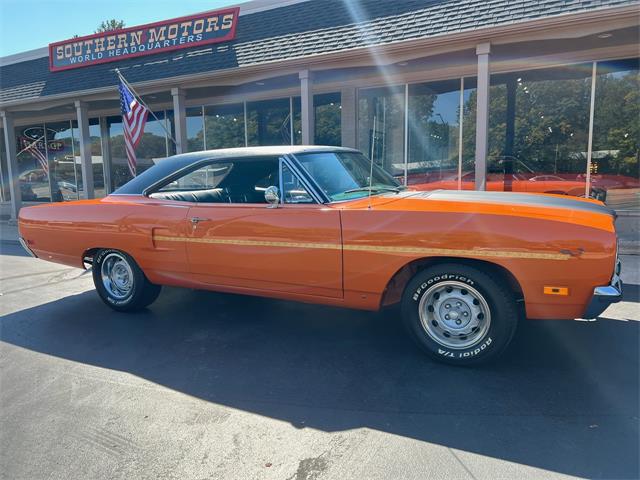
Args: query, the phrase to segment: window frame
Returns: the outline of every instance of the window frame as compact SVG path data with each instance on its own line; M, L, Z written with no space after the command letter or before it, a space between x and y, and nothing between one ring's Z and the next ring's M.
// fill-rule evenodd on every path
M313 193L311 188L302 179L285 159L281 156L279 164L279 187L280 200L278 203L281 205L312 205L321 204ZM306 191L312 200L311 202L285 202L284 177L283 172L284 166L288 169L290 173Z

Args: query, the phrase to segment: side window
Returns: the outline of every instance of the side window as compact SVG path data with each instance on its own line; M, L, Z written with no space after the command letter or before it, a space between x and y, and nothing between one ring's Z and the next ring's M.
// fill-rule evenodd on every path
M194 171L190 172L159 189L158 192L171 192L194 191L215 189L231 171L233 167L233 163L212 163L204 166Z
M267 203L264 195L267 187L271 185L278 185L279 162L277 157L259 157L257 158L244 158L234 162L233 171L220 182L219 187L222 187L231 203Z
M298 178L291 171L286 164L282 164L282 184L283 191L282 196L284 203L295 204L304 204L315 203L312 197L304 186L300 182Z
M227 162L217 162L205 165L178 178L163 186L157 191L150 194L150 198L197 203L229 203L230 199L228 193L221 186L222 182L234 171L235 163Z

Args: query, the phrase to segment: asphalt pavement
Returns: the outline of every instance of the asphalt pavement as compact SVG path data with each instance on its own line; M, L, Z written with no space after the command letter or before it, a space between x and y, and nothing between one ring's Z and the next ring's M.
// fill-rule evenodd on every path
M0 478L13 479L220 479L388 479L639 478L640 256L624 256L625 301L609 308L598 321L526 321L519 328L512 346L497 364L474 369L444 366L425 358L405 334L395 309L373 313L182 289L166 289L149 309L137 314L117 314L105 306L94 293L90 273L25 257L17 245L0 245Z

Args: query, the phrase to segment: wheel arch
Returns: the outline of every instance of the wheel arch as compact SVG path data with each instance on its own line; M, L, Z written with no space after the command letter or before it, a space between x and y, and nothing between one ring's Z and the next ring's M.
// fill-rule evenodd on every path
M87 268L86 265L92 266L93 264L93 258L97 252L107 247L93 247L91 248L85 249L81 257L81 262L85 269Z
M516 277L506 268L501 265L489 261L473 259L462 257L450 257L428 257L412 260L400 268L388 281L381 298L381 307L383 307L399 303L406 286L416 273L429 267L440 264L449 263L454 263L477 268L481 270L489 270L494 273L497 277L501 278L514 294L519 302L524 301L524 296L522 287Z
M102 246L98 247L93 247L85 249L81 257L82 263L85 267L86 270L86 265L93 266L93 260L95 256L99 251L104 250L116 250L124 253L130 256L134 260L137 266L137 262L133 256L126 250L119 248L107 246Z

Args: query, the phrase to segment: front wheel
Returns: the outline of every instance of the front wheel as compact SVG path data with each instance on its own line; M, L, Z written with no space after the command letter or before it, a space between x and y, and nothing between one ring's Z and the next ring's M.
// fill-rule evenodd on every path
M159 295L162 286L153 284L149 281L131 256L121 251L113 249L102 249L94 256L93 265L93 278L96 289L100 297L109 307L121 312L139 310L151 304Z
M430 267L417 273L407 286L403 294L402 303L403 320L414 338L427 354L442 362L458 365L472 365L487 362L503 352L512 339L520 316L515 297L512 291L500 280L478 269L464 265L447 263Z

